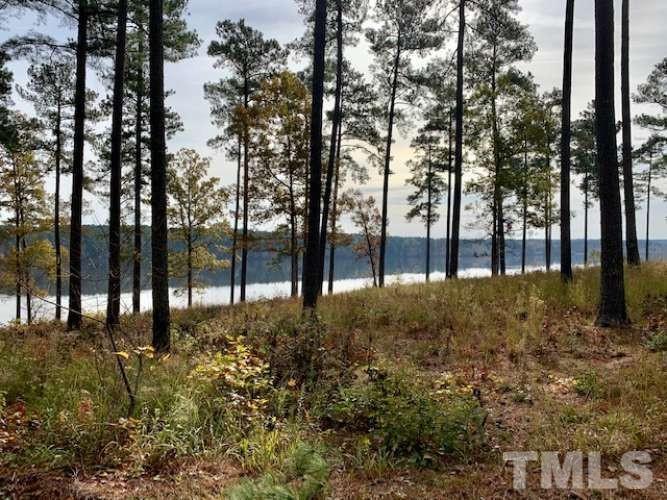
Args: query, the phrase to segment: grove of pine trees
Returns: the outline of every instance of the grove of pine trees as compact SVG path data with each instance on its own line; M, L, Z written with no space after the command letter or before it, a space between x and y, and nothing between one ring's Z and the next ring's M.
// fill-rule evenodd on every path
M16 293L17 320L39 285L54 283L55 320L66 310L68 329L81 329L87 282L82 269L85 198L96 194L108 205L108 276L106 322L111 329L120 325L122 284L131 279L133 314L141 311L142 270L150 260L154 347L165 352L170 346L169 278L184 284L190 307L203 269L229 273L230 303L247 300L249 253L268 250L288 262L291 296L303 295L305 310L313 310L328 278L328 293L334 292L337 248L348 245L367 260L374 285L386 285L391 179L401 167L396 156L397 141L410 138L408 221L419 220L425 231L424 270L428 281L432 268L433 230L445 234L442 266L447 277L458 277L465 216L472 210L475 228L490 241L489 266L493 275L508 272L507 241L515 235L521 240L521 273L526 272L528 235L539 230L544 241L544 268L552 268L553 226L560 225L560 270L565 283L573 280L572 237L584 238L584 264L589 264L589 209L600 203L602 288L599 324L624 324L623 240L628 264L639 265L637 205L646 205L646 261L649 257L651 209L665 173L665 60L660 63L633 95L630 86L630 1L621 2L621 122L615 120L613 5L605 0L595 1L596 39L595 100L577 116L572 116L575 1L565 3L562 88L542 91L527 67L538 48L516 0L432 1L303 0L297 3L307 25L305 36L284 45L243 20L220 19L206 51L218 76L202 86L216 133L207 143L230 160L229 187L211 175L212 161L193 149L174 150L169 143L184 127L179 114L167 105L173 93L165 79L165 63L175 64L196 54L203 40L187 22L188 0L36 0L1 4L5 13L37 15L66 23L77 36L62 41L37 31L11 37L2 47L3 69L11 58L28 60L27 83L16 88L17 97L33 105L34 118L13 109L11 71L2 71L2 187L3 233L14 242L3 247L3 287ZM361 72L346 55L363 43L368 50L369 69ZM376 171L381 179L379 207L358 188L370 181ZM632 116L632 102L661 108L661 114ZM145 204L150 205L150 255L144 251ZM571 218L583 211L584 234L572 235ZM643 144L633 147L633 125L651 133ZM107 92L106 98L89 85L91 71ZM571 188L580 189L583 206L573 207ZM71 200L63 197L63 183L71 180ZM617 151L617 132L621 131L622 147ZM306 63L300 71L293 60Z

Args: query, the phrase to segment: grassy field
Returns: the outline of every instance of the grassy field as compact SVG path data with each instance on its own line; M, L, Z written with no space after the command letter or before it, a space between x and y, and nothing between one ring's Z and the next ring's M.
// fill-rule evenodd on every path
M59 325L14 326L0 331L0 497L103 498L515 498L667 498L667 264L654 264L627 270L627 297L632 326L621 330L602 330L594 326L599 274L594 270L578 271L574 284L564 286L556 273L392 287L324 297L318 323L301 321L298 302L287 300L174 312L173 353L157 359L149 348L150 317L123 318L118 350L138 400L132 412L103 329L91 321L80 334L65 333ZM528 466L528 490L512 491L512 468L501 460L503 451L601 451L605 475L617 476L621 454L631 450L649 450L654 481L647 491L595 491L541 490L538 463Z

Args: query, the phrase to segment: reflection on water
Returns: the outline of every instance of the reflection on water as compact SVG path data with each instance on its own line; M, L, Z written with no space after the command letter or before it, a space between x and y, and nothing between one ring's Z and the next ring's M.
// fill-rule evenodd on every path
M246 288L246 296L249 301L289 296L291 288L290 282L282 282L249 284ZM225 286L205 288L196 293L194 301L198 305L221 305L229 303L230 295L230 286ZM372 286L372 278L338 280L334 282L334 292L339 293L355 290ZM82 300L85 313L102 313L106 311L106 295L85 295ZM0 324L13 320L15 316L15 296L0 296ZM424 274L406 273L407 274L391 275L386 277L386 284L411 283L424 282L425 278ZM36 298L33 298L33 313L35 318L53 318L55 307ZM475 278L491 276L490 269L471 268L463 270L458 274L462 278ZM170 295L170 305L175 308L184 308L187 304L187 297L177 289L172 289ZM121 311L126 312L131 312L132 302L132 293L124 293L121 297ZM141 294L141 300L142 310L151 310L151 290L144 290ZM445 280L445 274L441 272L434 272L430 274L432 281ZM518 274L521 269L508 269L508 274ZM25 306L25 301L23 301L23 317L26 317ZM532 267L529 271L535 271L543 269L538 267ZM63 304L67 305L67 297L63 297ZM326 281L323 289L327 289L328 284ZM55 301L54 297L49 297L49 301Z

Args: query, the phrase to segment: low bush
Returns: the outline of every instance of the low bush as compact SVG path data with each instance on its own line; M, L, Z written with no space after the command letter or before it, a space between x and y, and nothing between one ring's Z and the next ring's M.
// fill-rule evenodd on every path
M318 451L309 444L299 442L292 449L287 459L269 474L265 474L256 479L246 479L225 494L226 498L234 500L274 499L289 500L308 500L321 497L326 487L329 471L327 463Z
M333 424L353 431L366 433L376 449L400 458L408 458L421 465L427 465L442 456L453 455L460 459L467 459L483 443L484 425L486 414L472 394L468 396L455 393L433 390L412 374L402 373L392 374L376 373L365 383L341 389L327 409L327 417Z
M667 351L667 332L663 331L658 333L657 333L650 337L646 344L648 349L655 352L663 352Z

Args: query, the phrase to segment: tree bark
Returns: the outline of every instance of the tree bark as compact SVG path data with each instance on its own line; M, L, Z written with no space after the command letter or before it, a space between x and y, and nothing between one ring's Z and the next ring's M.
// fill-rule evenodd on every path
M494 190L492 204L492 221L491 244L491 272L492 276L496 276L498 273L498 214L496 188L496 181L494 181Z
M451 200L452 186L451 187L452 179L453 156L452 139L452 129L453 113L450 109L449 117L448 136L448 171L447 194L447 214L446 229L445 252L445 274L446 278L450 278L450 254L451 222L451 208L452 204Z
M289 252L291 263L291 297L297 297L299 293L298 280L298 261L299 253L297 247L297 218L294 188L294 180L291 167L290 166L289 183L289 194L290 216L290 239ZM288 158L291 153L288 152Z
M248 257L249 213L249 172L250 168L249 157L249 135L248 124L244 120L243 139L244 162L243 172L243 216L242 239L242 252L241 265L240 302L246 302L247 271ZM247 111L249 104L250 92L248 76L244 75L244 107Z
M430 279L431 257L431 234L432 202L432 166L430 149L429 148L428 169L427 192L427 224L426 247L425 279L428 283Z
M378 281L379 287L384 287L385 281L386 239L387 235L388 213L388 195L391 158L391 153L393 137L393 131L395 115L395 105L398 83L398 73L400 64L401 48L401 39L399 34L395 59L394 64L392 82L392 87L389 106L389 119L383 177L383 192L382 215L379 262L378 269Z
M81 266L83 182L86 99L86 63L88 46L88 7L87 0L78 0L78 27L76 57L75 110L74 123L74 134L72 176L71 214L70 231L69 313L67 323L68 330L79 330L82 322L81 281Z
M491 104L492 116L494 165L495 168L493 212L494 218L494 233L492 239L492 274L497 275L499 271L504 275L504 230L502 188L501 184L502 180L500 144L500 138L498 125L497 108L497 87L496 74L497 70L496 61L497 48L494 43L493 52L492 75L492 100Z
M114 80L111 140L110 193L109 246L108 292L107 299L107 317L106 322L108 327L114 327L118 325L120 320L120 301L121 295L120 262L121 240L120 236L121 214L122 143L123 113L126 49L126 36L128 9L127 0L119 0L118 9L114 71Z
M61 97L59 94L58 101L56 119L55 138L56 142L55 161L55 183L54 206L54 241L56 264L56 300L55 319L60 322L62 315L62 250L60 228L60 198L61 182L62 136L61 126L62 118L62 110Z
M595 59L596 75L595 81L596 91L595 105L596 109L596 130L599 172L601 232L601 290L597 324L604 327L628 324L625 296L623 258L622 216L619 186L614 99L614 13L613 2L609 0L595 0L596 40L596 55Z
M335 255L336 245L335 241L337 233L336 234L338 203L338 196L340 176L340 166L342 135L342 122L338 132L338 137L336 159L336 165L334 179L333 204L331 227L331 237L329 259L329 270L328 291L329 295L333 294L335 277ZM342 111L342 103L341 105L341 113Z
M22 316L21 302L22 300L22 285L23 275L21 253L21 223L18 204L18 200L15 209L15 230L16 228L15 241L16 267L16 320L20 323ZM17 194L19 191L17 188Z
M341 126L341 109L343 78L343 65L344 61L343 50L343 13L342 0L336 0L337 18L337 27L336 31L337 47L337 64L336 79L335 100L331 136L329 155L326 174L326 178L322 210L322 220L320 228L320 254L321 267L320 274L321 284L322 289L324 277L324 270L327 238L328 222L331 201L331 197L338 137L339 135L338 131Z
M141 309L141 283L142 251L142 225L141 220L142 206L141 193L142 195L143 175L142 161L143 117L144 81L143 62L144 61L140 60L137 73L137 100L135 114L135 147L134 170L134 220L133 265L133 293L132 297L133 309L133 314L139 314ZM140 36L139 45L139 53L143 53L143 38Z
M545 258L546 270L550 272L552 263L551 252L552 247L551 242L551 179L550 181L551 173L551 158L546 158L547 172L546 170L547 178L547 192L545 195L545 206L544 210L545 216Z
M522 247L521 270L521 274L525 274L526 270L526 254L527 232L528 195L528 147L527 140L524 140L524 157L523 174L522 213Z
M151 134L151 171L152 249L153 348L158 352L165 352L170 350L170 319L168 269L168 238L166 176L166 152L164 90L163 4L163 0L150 0L149 26L150 64L150 112Z
M187 286L188 308L191 308L193 304L193 254L192 233L192 229L190 226L188 229L187 252Z
M238 232L240 209L240 201L242 158L241 147L242 149L242 137L239 133L238 142L237 171L236 180L235 206L234 219L234 226L232 240L232 250L230 270L230 304L233 305L235 301L236 266L238 237Z
M456 117L456 134L455 141L456 145L455 162L455 184L453 205L452 224L451 246L450 251L450 277L456 278L458 275L461 208L462 178L463 148L463 98L464 68L463 64L465 32L465 0L460 0L459 9L459 27L457 51Z
M650 254L649 252L650 240L650 209L651 199L652 177L652 162L653 164L652 150L649 161L648 177L647 190L647 197L646 220L646 229L645 252L645 261L648 262Z
M622 52L621 57L622 79L622 128L623 144L622 148L624 198L627 260L630 265L639 265L640 261L636 222L636 214L632 158L632 121L630 101L629 48L629 0L622 0Z
M570 210L570 180L571 158L571 106L572 84L572 57L574 10L574 0L567 0L566 13L564 59L563 82L562 115L561 148L561 164L560 229L560 245L561 277L564 282L569 282L573 279L571 248Z
M584 197L584 266L587 267L588 263L588 237L589 203L589 178L588 167L587 165L585 174Z
M313 66L310 155L310 180L308 227L308 236L304 267L303 302L304 312L314 312L320 289L320 240L317 236L319 232L322 186L322 125L325 63L327 4L326 0L316 0L315 9L315 20Z

